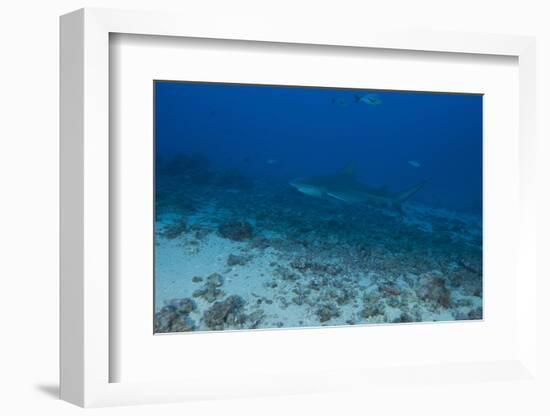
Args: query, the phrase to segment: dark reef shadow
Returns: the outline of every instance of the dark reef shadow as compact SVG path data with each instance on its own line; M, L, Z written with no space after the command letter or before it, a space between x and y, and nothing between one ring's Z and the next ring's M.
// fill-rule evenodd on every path
M59 385L57 384L37 384L39 385L35 385L35 389L50 397L54 399L59 399Z

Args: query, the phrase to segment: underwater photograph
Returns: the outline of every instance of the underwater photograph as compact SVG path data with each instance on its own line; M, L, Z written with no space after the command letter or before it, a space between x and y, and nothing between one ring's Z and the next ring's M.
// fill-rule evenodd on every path
M154 216L154 333L165 333L476 320L483 320L482 242L483 180L483 95L476 94L172 81L154 81Z

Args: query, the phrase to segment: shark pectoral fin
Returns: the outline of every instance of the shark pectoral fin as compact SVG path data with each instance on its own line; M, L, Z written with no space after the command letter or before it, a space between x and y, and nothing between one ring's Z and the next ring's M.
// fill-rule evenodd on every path
M328 192L327 195L335 199L337 199L341 201L347 202L340 194L331 192Z
M425 185L426 181L424 181L406 190L401 192L393 197L393 204L396 206L400 206L402 202L406 201L408 199L414 195L416 193Z
M365 198L364 194L356 192L350 191L331 191L326 194L331 197L347 203L357 203L364 202Z

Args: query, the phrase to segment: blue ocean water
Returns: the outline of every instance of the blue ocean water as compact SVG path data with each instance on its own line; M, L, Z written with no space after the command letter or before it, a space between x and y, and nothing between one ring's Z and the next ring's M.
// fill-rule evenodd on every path
M482 95L465 94L208 83L157 81L155 85L155 183L156 233L155 294L156 332L284 327L437 320L480 319L482 299ZM415 190L397 202L396 195L410 189Z
M155 90L156 146L159 157L169 157L175 153L204 154L219 169L234 168L254 177L284 179L336 170L349 163L355 163L357 176L366 182L398 190L423 180L430 182L414 199L433 206L480 213L482 197L482 95L456 94L269 86L172 82L157 82ZM355 98L370 93L378 96L382 102L377 105L357 103ZM419 168L412 167L408 161L419 161Z

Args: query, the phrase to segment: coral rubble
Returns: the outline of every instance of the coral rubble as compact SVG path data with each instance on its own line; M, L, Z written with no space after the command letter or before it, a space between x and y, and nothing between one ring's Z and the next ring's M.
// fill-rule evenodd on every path
M243 221L238 221L236 222L227 222L219 225L218 232L221 237L236 241L241 241L250 240L254 235L253 226L247 222Z
M245 302L242 297L236 295L232 295L221 301L217 301L208 309L204 313L202 320L207 328L218 330L223 329L227 326L232 327L237 327L245 323L247 318L243 311L243 309Z
M157 198L157 294L155 320L155 332L172 332L330 325L349 325L454 320L478 320L483 318L482 242L480 218L436 209L410 203L402 214L379 208L330 204L325 201L303 197L281 184L252 181L239 171L215 171L203 156L183 156L160 163L156 172L164 178L158 181ZM174 299L174 289L188 297Z

